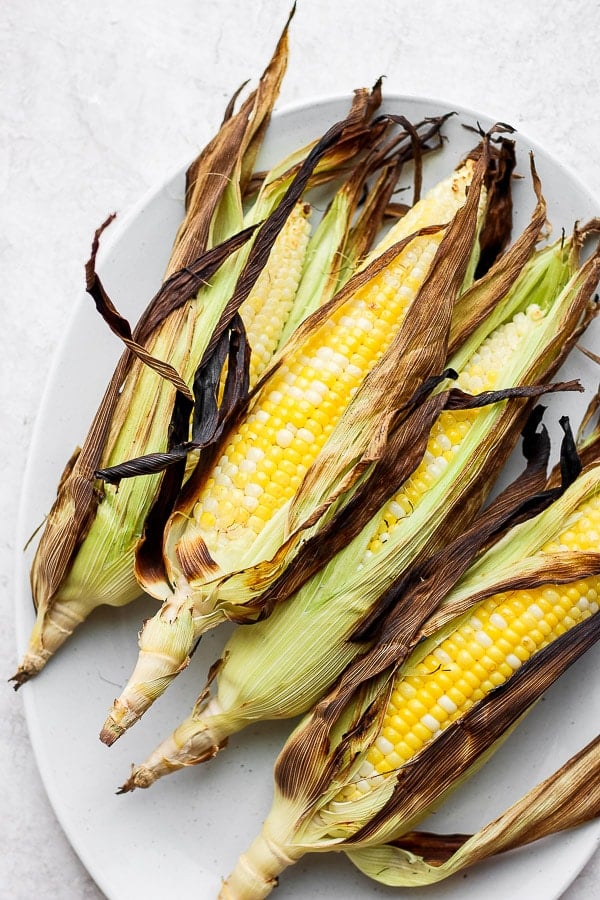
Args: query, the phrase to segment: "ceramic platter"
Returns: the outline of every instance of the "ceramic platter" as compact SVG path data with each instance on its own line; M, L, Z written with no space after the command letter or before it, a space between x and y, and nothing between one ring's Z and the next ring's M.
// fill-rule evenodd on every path
M142 762L158 742L187 714L227 636L225 627L205 637L189 668L138 725L109 750L98 741L98 733L110 705L126 681L137 655L136 636L141 622L155 611L154 601L145 598L122 610L98 609L38 679L22 688L32 740L46 790L61 824L84 865L109 900L162 900L166 897L216 898L220 882L255 835L270 806L272 764L291 727L291 722L257 726L230 740L229 748L211 763L167 777L149 790L118 797L114 790L126 779L132 762ZM600 650L581 660L546 696L479 775L462 788L429 822L436 830L475 831L590 740L600 716ZM50 507L62 468L75 446L82 441L121 349L84 295L80 301L56 359L36 424L23 491L16 546L23 547ZM133 322L158 287L183 210L184 172L179 173L150 195L106 234L98 266L106 287L121 311ZM437 886L418 890L419 900L497 900L559 897L598 846L600 825L593 824L492 861ZM584 187L542 149L516 133L519 173L525 177L515 183L515 234L526 224L535 203L529 173L529 151L533 148L555 234L600 211ZM284 874L276 894L280 900L409 897L413 892L384 888L360 874L342 854L311 855ZM305 103L275 115L260 163L264 167L324 132L331 123L343 117L350 101L346 98ZM476 140L463 125L491 125L487 116L453 107L457 114L445 125L446 148L425 162L426 186L449 172ZM16 596L19 652L24 651L34 618L28 582L32 550L18 554ZM450 107L433 100L395 97L386 100L385 109L416 120L448 111ZM578 353L561 374L580 377L589 389L595 388L597 376L591 362ZM554 422L565 407L577 422L587 397L552 398L547 422ZM586 345L600 351L598 330L587 335Z

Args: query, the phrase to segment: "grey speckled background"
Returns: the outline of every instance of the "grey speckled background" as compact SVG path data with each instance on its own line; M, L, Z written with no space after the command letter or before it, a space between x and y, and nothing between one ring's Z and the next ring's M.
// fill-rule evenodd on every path
M52 356L83 282L83 265L93 230L111 209L125 211L147 190L188 159L217 126L227 98L242 81L257 74L268 58L288 5L276 0L122 0L28 0L4 0L0 19L0 271L1 373L0 431L2 438L0 543L2 607L0 657L6 678L15 668L11 577L19 487L32 427ZM309 96L346 92L386 74L385 90L436 97L484 111L521 129L570 166L600 199L597 43L600 25L600 3L547 0L482 3L475 0L430 0L426 4L393 0L300 0L292 34L291 62L279 105ZM5 685L0 696L0 898L68 900L101 896L70 848L48 804L31 752L20 698ZM597 855L564 895L570 900L590 900L597 896L600 862Z

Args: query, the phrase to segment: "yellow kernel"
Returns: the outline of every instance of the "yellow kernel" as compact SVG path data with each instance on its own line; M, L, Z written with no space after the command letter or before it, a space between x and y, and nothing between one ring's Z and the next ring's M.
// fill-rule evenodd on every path
M407 708L414 714L420 718L423 715L427 712L427 706L421 702L420 698L413 698L407 702Z
M215 527L216 523L216 517L212 512L204 511L201 516L199 522L200 527L204 529L209 530Z
M413 730L413 734L424 743L430 740L432 736L432 732L420 721L414 724Z
M371 762L373 766L376 766L384 760L384 755L379 749L376 745L372 745L369 750L368 754L368 758L369 762Z
M465 702L466 698L462 692L455 687L451 687L447 692L448 697L460 708Z
M381 729L381 735L392 744L395 746L400 737L396 730L389 725Z

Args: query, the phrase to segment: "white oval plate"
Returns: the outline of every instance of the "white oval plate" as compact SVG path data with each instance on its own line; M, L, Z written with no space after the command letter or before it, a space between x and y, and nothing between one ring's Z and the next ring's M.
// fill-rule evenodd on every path
M108 708L128 677L137 654L136 635L142 620L155 611L154 601L145 598L122 610L99 609L37 679L23 687L27 717L39 768L52 805L68 837L92 877L110 900L162 900L166 897L215 897L222 879L257 832L270 805L272 764L291 727L291 722L257 726L232 739L228 749L209 764L164 779L149 790L116 797L115 790L127 777L131 762L141 762L187 713L204 683L207 667L218 655L228 630L224 628L205 637L190 667L137 726L109 750L96 737ZM599 648L581 661L544 699L488 765L432 819L436 829L452 831L476 830L592 738L600 715ZM98 317L89 298L82 297L55 363L36 424L24 483L16 544L22 547L50 507L62 468L76 444L82 441L121 348ZM143 202L105 239L98 266L108 291L121 310L133 321L159 286L183 207L184 178L181 172ZM483 865L435 887L419 890L419 898L453 900L559 897L598 846L600 826L593 824ZM534 148L555 234L600 211L583 186L540 148L516 134L520 173L526 177L515 184L516 233L525 225L533 206L527 153ZM308 857L282 876L278 898L386 897L392 892L359 874L342 854ZM304 104L275 115L260 164L274 163L294 148L323 133L332 122L344 116L349 100L336 99ZM450 140L444 151L426 160L426 185L446 174L477 139L461 125L490 124L486 117L454 107L458 113L444 129ZM24 651L34 619L28 581L32 550L17 554L16 610L19 653ZM397 97L386 100L385 108L414 120L449 110L437 101ZM566 369L593 388L597 376L592 364L580 354ZM572 395L553 398L552 409L567 409L577 422L587 399ZM586 338L587 346L600 349L597 332ZM407 897L411 891L395 890L394 896Z

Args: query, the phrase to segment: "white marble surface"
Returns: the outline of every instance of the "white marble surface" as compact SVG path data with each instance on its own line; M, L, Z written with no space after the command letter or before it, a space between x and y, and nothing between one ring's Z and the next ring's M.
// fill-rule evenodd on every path
M0 572L4 627L0 635L0 657L7 678L17 663L12 624L14 529L21 477L33 423L54 350L83 284L83 265L94 229L110 210L125 211L149 188L191 157L216 128L229 95L244 79L257 75L269 56L287 12L287 2L230 0L87 0L4 0L0 17L0 226L2 357L0 418L2 434ZM600 25L600 4L550 0L488 2L435 0L420 4L385 0L300 0L291 35L291 60L279 106L304 97L348 92L385 74L385 90L437 97L482 110L523 130L574 169L600 199L597 38ZM20 698L6 686L0 695L0 897L16 900L102 897L68 844L50 808L32 756ZM597 854L564 895L569 900L590 900L597 896L600 862Z

